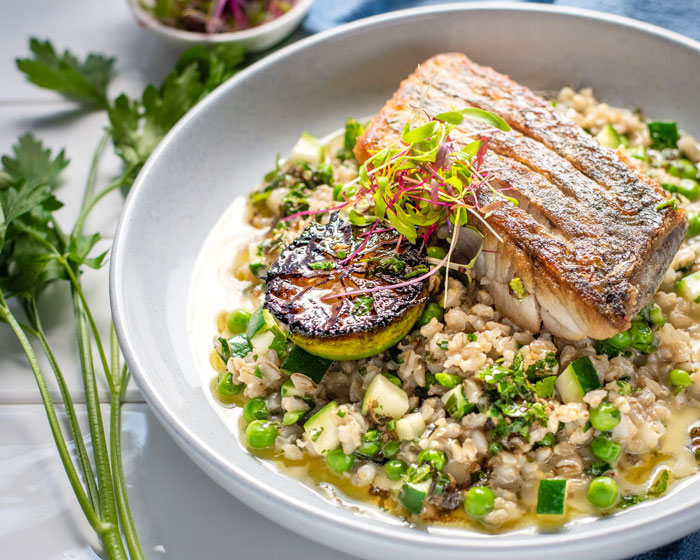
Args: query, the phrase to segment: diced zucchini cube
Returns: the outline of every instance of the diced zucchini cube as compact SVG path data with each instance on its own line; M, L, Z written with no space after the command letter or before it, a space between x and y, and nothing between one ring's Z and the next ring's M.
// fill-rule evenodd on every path
M340 445L337 427L333 417L337 410L338 406L336 402L332 401L307 420L304 425L304 429L313 448L319 455L325 456Z
M557 378L555 385L562 399L565 403L576 402L581 402L585 394L590 391L601 388L602 385L594 366L590 358L586 356L578 359L571 363Z
M315 383L319 383L333 362L327 359L310 354L299 346L294 345L286 358L281 365L281 370L287 374L300 373L305 375L312 379Z
M367 414L370 409L373 409L375 414L382 417L396 419L401 418L407 411L409 407L408 396L404 390L398 387L384 376L378 373L372 380L366 390L362 405L362 415Z
M420 412L416 412L407 415L396 421L396 432L399 440L414 440L420 438L425 430L426 426L422 416Z
M538 491L538 498L536 512L539 515L563 515L565 510L567 491L567 480L563 479L542 479L539 484Z
M615 149L622 143L622 141L619 135L615 130L611 124L607 124L603 129L596 137L600 144L604 147Z
M448 413L452 418L461 419L466 414L474 410L476 406L468 401L465 394L463 385L460 384L447 392L441 397L441 399Z
M319 139L307 133L303 133L293 148L291 154L291 158L294 162L301 163L306 163L316 165L320 163L322 159L322 147Z
M700 303L700 271L697 271L679 280L676 285L676 291L678 295L691 302Z
M409 512L417 515L421 512L426 498L427 498L432 482L431 478L418 483L404 482L399 493L399 499L401 503Z

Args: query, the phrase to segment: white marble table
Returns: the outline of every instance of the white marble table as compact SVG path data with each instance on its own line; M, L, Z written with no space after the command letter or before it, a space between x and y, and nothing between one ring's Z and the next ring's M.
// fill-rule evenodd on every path
M116 56L118 76L111 91L113 95L125 90L135 96L147 82L160 82L178 55L133 24L125 0L64 0L57 2L22 0L18 2L3 2L0 41L0 153L7 153L18 136L30 130L54 149L65 147L71 162L58 197L67 204L60 216L69 224L77 209L91 154L106 122L101 113L77 114L70 103L28 84L14 66L14 57L28 55L28 37L49 38L58 49L68 48L81 55L93 50ZM124 457L132 508L147 558L182 560L218 558L303 558L308 559L351 558L303 539L265 519L216 485L184 455L150 413L136 387L131 385L124 408ZM0 558L9 560L88 559L99 558L91 546L97 544L76 502L58 458L33 377L8 326L0 324ZM77 355L71 348L70 331L61 327L72 315L65 294L48 292L43 305L53 319L47 327L74 393L78 392L80 372ZM117 193L102 204L87 228L111 237L123 201ZM88 292L102 325L109 319L106 270L87 277ZM103 166L103 182L119 171L119 161L110 155ZM85 407L77 405L83 417Z

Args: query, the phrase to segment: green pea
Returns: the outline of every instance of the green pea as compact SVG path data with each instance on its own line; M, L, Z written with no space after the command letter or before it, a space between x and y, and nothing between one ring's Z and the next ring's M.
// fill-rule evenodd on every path
M694 165L687 159L681 158L670 162L667 169L669 174L676 177L694 179L697 175L698 172Z
M466 513L473 517L478 518L482 517L494 509L496 495L490 488L483 486L476 486L469 489L465 496L464 503L464 508Z
M594 479L591 483L588 490L587 497L588 501L593 505L599 508L607 508L611 506L617 501L619 490L617 483L612 478L603 476Z
M609 431L619 424L621 417L620 411L611 403L607 402L603 402L599 407L593 408L590 412L590 421L593 427L601 431Z
M686 235L687 238L691 238L700 235L700 214L695 214L690 216L688 222L688 229Z
M655 326L660 328L662 326L667 322L661 310L657 305L650 310L649 315L649 319Z
M425 449L418 454L417 459L418 466L424 463L430 463L436 470L441 471L444 469L447 463L447 455L442 451L430 449Z
M278 433L277 428L272 422L265 420L254 420L247 425L246 432L246 439L249 446L253 448L260 449L266 448L272 446L274 443Z
M427 256L433 258L442 260L446 255L446 251L442 247L436 246L431 246L426 249Z
M682 178L678 187L678 192L684 196L690 201L696 201L700 196L700 183L693 179L687 178Z
M264 399L261 397L256 397L247 402L243 411L243 415L246 421L251 422L258 420L265 420L269 418L270 414Z
M245 387L245 383L238 384L234 384L232 380L232 374L229 372L225 372L219 376L217 386L217 390L221 395L226 396L233 396L239 394Z
M442 321L444 316L444 311L440 305L436 303L432 302L426 306L417 322L417 326L421 327L428 324L434 318L438 320L438 321Z
M632 336L629 331L623 331L606 340L609 344L620 350L624 350L628 348L632 342Z
M394 459L398 454L400 448L401 442L394 440L385 443L382 447L382 453L385 458L390 459Z
M630 333L632 340L630 346L642 352L648 352L654 345L654 338L652 329L649 325L642 321L633 321L631 327L628 332Z
M398 459L394 459L385 463L384 467L386 476L390 480L399 480L406 471L408 467L406 463L402 460Z
M602 436L594 438L590 445L590 450L595 457L607 463L612 463L618 459L621 453L622 447L621 445Z
M459 375L442 372L440 373L436 373L435 376L436 381L441 385L449 389L454 388L462 382L462 378Z
M243 309L235 309L228 314L227 319L227 324L228 330L234 334L245 333L251 314Z
M350 470L354 463L355 459L353 455L346 455L343 451L342 446L328 453L326 460L328 467L335 472L340 473L344 473Z
M363 434L362 434L361 438L363 442L375 442L380 441L382 436L381 432L377 429L372 429L374 430L369 430Z
M364 456L370 458L375 456L381 450L381 445L377 442L364 442L357 448L356 453Z
M681 389L685 389L691 386L692 382L690 375L687 371L679 369L675 369L668 373L668 380L672 386Z

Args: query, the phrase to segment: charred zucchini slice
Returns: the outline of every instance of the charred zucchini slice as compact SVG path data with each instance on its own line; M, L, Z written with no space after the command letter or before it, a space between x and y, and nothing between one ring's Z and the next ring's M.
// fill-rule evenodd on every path
M327 225L313 224L283 251L268 273L266 283L265 306L296 344L311 354L333 360L352 360L373 356L394 345L406 335L420 316L426 299L427 281L423 280L392 288L426 272L428 267L418 247L407 242L394 230L370 233L370 227L357 227L333 214ZM390 288L368 293L342 297L342 293L381 287ZM358 253L348 260L358 248Z

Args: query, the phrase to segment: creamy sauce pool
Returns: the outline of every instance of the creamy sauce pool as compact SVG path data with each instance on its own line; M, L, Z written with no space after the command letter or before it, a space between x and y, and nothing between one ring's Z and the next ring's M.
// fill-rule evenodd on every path
M248 222L246 197L237 197L214 226L201 249L193 271L188 304L188 329L191 347L205 397L241 446L242 409L238 406L245 402L241 395L222 402L214 398L215 371L223 364L213 351L213 338L221 329L221 322L229 311L240 307L251 311L257 306L247 293L251 283L236 278L233 273L234 262L247 257L249 245L258 243L266 231L254 228ZM373 495L367 486L357 487L347 478L330 471L322 458L313 458L297 461L286 460L277 452L256 450L254 454L262 459L265 466L288 475L313 488L327 500L362 515L393 524L408 523L404 519L405 513L394 500L382 495ZM643 457L637 465L627 467L620 465L621 476L617 479L621 495L643 493L661 469L668 468L675 479L693 474L697 469L689 432L692 426L700 424L700 409L684 408L673 412L658 450ZM527 532L555 530L564 524L594 521L600 517L586 499L587 483L574 485L574 491L568 498L566 516L550 520L530 512L513 523L492 530L467 516L461 507L452 513L429 520L429 524L420 525L428 531L436 534L466 529L495 534L505 531ZM333 133L323 140L325 144L338 142L338 133ZM683 490L672 482L667 495ZM700 345L700 335L693 339L694 345Z

